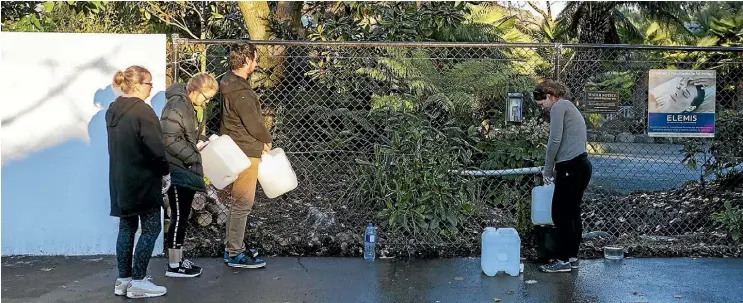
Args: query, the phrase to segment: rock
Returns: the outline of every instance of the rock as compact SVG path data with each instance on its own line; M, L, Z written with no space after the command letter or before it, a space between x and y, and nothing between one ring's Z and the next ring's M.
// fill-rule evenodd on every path
M652 138L654 142L652 143L663 144L671 144L671 140L669 138L661 137L650 137Z
M311 223L313 229L318 230L326 230L335 224L335 218L334 213L330 212L324 212L317 207L311 206L309 209L308 215L306 221Z
M615 142L615 136L610 134L602 134L600 138L601 142L610 143L611 143Z
M651 144L655 142L654 138L643 134L644 135L639 135L635 136L635 138L634 142L637 143L644 143Z
M320 246L321 246L321 243L318 237L313 237L310 242L309 244L311 247Z
M586 149L589 154L603 154L607 153L606 145L599 143L594 142L590 142L586 144Z
M592 239L596 238L609 237L610 235L609 233L602 231L593 231L582 235L582 238L585 239Z
M622 143L633 143L635 140L635 136L630 133L626 132L622 132L624 133L620 133L616 138L616 141Z
M640 238L640 239L652 242L674 242L679 240L673 237L661 236L656 236L642 235L638 237Z

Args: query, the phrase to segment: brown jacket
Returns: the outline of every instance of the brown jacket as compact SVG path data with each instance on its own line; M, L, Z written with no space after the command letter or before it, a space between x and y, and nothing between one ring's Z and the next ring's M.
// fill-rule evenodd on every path
M248 157L260 157L265 144L272 142L269 131L266 127L258 97L251 87L249 81L236 75L231 71L223 76L219 84L220 90L224 97L224 103L222 107L222 115L220 132L231 137Z

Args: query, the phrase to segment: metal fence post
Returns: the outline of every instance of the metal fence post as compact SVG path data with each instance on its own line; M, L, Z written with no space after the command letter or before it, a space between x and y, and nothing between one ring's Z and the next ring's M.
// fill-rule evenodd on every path
M556 82L560 80L560 58L561 54L562 44L558 43L554 43L554 50L553 63L554 65L553 78Z
M171 36L171 40L172 72L172 83L178 83L178 75L179 65L178 61L179 55L178 51L180 40L179 34L173 33Z

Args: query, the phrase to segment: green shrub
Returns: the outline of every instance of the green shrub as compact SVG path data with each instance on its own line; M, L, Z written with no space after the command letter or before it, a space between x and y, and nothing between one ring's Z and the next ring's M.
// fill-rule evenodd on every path
M696 169L700 164L704 172L704 177L714 174L721 176L724 169L732 167L743 163L743 113L731 110L727 110L721 112L716 118L716 125L715 136L710 143L710 139L688 138L683 141L685 157L682 162L690 169ZM702 163L698 163L697 158L697 154L703 154Z
M390 110L385 131L389 134L385 143L375 145L373 156L369 159L357 159L358 165L354 169L355 184L351 187L355 198L364 203L372 203L388 228L402 228L406 234L438 234L444 236L455 236L465 222L465 217L473 213L474 187L465 177L450 173L450 170L459 168L467 162L470 157L470 152L466 145L464 132L448 123L441 127L434 127L425 112L407 113Z
M743 162L743 112L728 110L720 113L716 118L716 133L714 138L710 147L710 151L715 160L712 165L716 169L721 169L737 165Z
M490 130L485 134L484 138L478 139L477 148L480 156L485 159L478 166L484 170L491 170L512 169L539 166L543 165L549 133L549 125L536 119L530 119L519 125L513 125L503 128ZM498 182L495 191L489 190L495 194L488 202L496 206L505 206L516 205L517 229L523 237L532 231L530 208L530 190L536 183L537 178L532 175L515 175L501 178Z
M485 157L484 161L480 164L480 169L491 170L510 169L527 167L541 165L544 159L546 151L546 146L549 136L549 124L540 122L536 119L530 119L519 125L513 125L503 128L493 129L486 133L484 138L479 140L477 148Z
M732 205L730 201L725 201L724 205L725 207L724 211L712 214L712 219L719 224L723 225L727 230L730 236L736 243L740 242L743 231L743 209L737 206Z

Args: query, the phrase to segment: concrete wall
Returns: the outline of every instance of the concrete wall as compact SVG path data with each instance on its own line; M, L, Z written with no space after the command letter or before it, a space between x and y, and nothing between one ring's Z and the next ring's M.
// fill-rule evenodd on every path
M118 218L109 216L108 157L105 112L117 95L110 85L114 73L131 65L142 65L153 73L153 90L151 99L147 100L159 116L164 105L166 58L166 35L67 34L63 33L13 33L3 32L0 59L0 114L2 118L1 137L2 166L0 170L1 178L2 255L69 255L114 254L118 227ZM162 253L162 238L156 243L155 254Z

